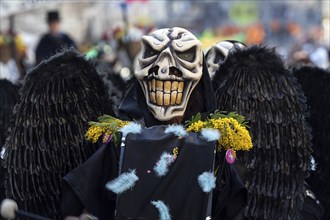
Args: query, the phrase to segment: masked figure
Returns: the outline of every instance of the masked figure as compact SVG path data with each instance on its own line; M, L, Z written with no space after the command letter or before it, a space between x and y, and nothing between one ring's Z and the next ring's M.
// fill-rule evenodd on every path
M306 109L305 97L296 79L289 70L285 68L284 63L275 51L261 46L252 46L252 47L237 49L229 54L216 72L212 82L215 90L219 109L227 111L234 111L246 117L249 123L254 148L248 152L237 155L240 162L235 164L241 166L239 170L248 191L248 204L244 214L247 219L298 219L302 209L305 189L304 180L308 175L308 170L310 166L311 140L310 131L305 121Z
M112 137L111 141L106 144L81 166L75 169L64 178L67 184L62 201L62 207L64 215L78 216L84 210L101 219L204 219L212 216L216 219L232 219L242 211L245 203L245 190L232 165L225 162L223 154L219 152L215 153L215 139L204 138L198 133L189 132L183 127L183 123L199 113L202 120L215 110L215 101L210 79L203 57L201 45L197 38L185 29L175 27L168 29L160 29L142 38L142 51L131 88L127 92L119 109L121 119L137 121L121 127L121 145L115 135L107 129L102 137ZM109 123L105 117L101 117L99 123L95 123L89 130L91 135L97 133L98 129L102 129L102 123ZM115 124L114 128L118 126L117 119L111 119ZM209 188L202 183L204 179L206 183L211 183Z
M90 120L94 120L94 116L105 113L101 105L107 103L104 97L105 92L102 82L91 63L87 62L76 50L67 50L41 63L29 72L20 91L21 96L14 110L13 122L10 127L10 132L4 147L3 156L5 191L7 197L16 200L20 209L42 215L54 219L62 219L59 208L60 194L63 182L62 177L71 170L79 165L97 150L97 146L84 140L84 134Z

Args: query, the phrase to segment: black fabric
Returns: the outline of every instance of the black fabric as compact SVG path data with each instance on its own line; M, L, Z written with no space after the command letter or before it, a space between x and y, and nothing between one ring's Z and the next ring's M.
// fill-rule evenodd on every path
M312 140L314 148L313 156L314 156L316 164L316 168L315 172L311 172L311 176L307 180L312 190L317 196L324 208L325 212L324 219L330 219L330 198L329 200L330 191L330 147L330 74L329 70L322 69L317 67L309 66L304 66L293 70L301 85L305 95L307 98L307 103L310 115L306 118L312 127L312 132L313 136Z
M237 173L234 165L229 165L226 161L224 152L216 154L216 170L218 170L217 175L217 183L216 188L213 192L213 208L212 219L225 219L231 220L243 213L246 205L247 196L247 192L242 181Z
M70 188L65 188L62 198L61 206L63 215L64 216L72 215L75 216L81 215L83 207L89 212L103 220L108 220L114 218L116 196L110 191L105 188L106 183L110 180L118 176L118 167L116 161L118 161L118 153L116 147L115 149L111 142L107 145L103 145L91 158L64 177L64 179ZM73 192L75 196L71 193Z
M77 48L76 44L67 34L63 33L59 33L59 34L55 36L49 33L48 33L44 35L43 35L38 44L36 48L36 62L37 64L41 62L43 60L48 59L52 56L59 52L64 48L68 48L72 47Z
M208 194L201 192L197 182L197 174L212 168L213 147L211 143L200 140L197 133L192 133L189 140L178 139L171 134L158 135L164 130L163 126L149 128L140 135L128 134L125 150L125 159L123 165L123 173L135 168L139 180L132 190L122 194L119 198L117 219L158 219L159 212L150 202L161 198L169 206L171 215L176 219L205 219L199 217L205 215L207 202ZM118 149L114 148L111 143L99 149L92 157L81 166L75 169L64 178L68 185L63 194L62 201L62 211L64 216L73 215L79 215L84 207L90 212L101 219L112 219L116 208L115 203L116 196L105 188L105 184L118 176ZM215 164L218 169L216 188L213 193L212 219L233 219L243 211L246 204L246 191L233 166L226 163L223 154L218 154ZM173 147L179 147L179 157L170 168L167 176L157 179L153 168L160 156L165 151L169 153L173 152Z
M74 216L78 216L82 213L85 208L82 203L80 199L75 192L71 189L70 185L66 182L64 182L63 187L61 201L61 207L60 207L64 217L69 215Z
M160 200L166 204L173 219L185 219L198 220L206 218L206 211L209 194L202 191L198 183L198 176L205 172L213 172L215 142L207 142L201 139L199 133L189 133L188 137L179 138L172 134L164 134L165 126L153 126L153 127L145 129L139 134L129 134L126 139L123 166L122 172L128 172L134 168L139 179L133 188L123 193L119 197L117 219L158 219L159 211L150 202ZM156 173L153 169L164 152L171 154L176 146L178 149L178 155L174 162L170 165L168 173L162 177L157 177Z

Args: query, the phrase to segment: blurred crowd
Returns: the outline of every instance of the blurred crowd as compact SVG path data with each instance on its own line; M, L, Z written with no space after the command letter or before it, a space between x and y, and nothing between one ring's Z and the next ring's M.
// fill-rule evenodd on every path
M9 27L8 30L2 30L0 34L1 66L1 74L14 73L10 78L23 78L25 74L25 70L37 65L41 60L51 56L63 47L75 47L89 58L97 59L106 65L110 65L118 72L126 67L124 74L128 74L127 70L133 71L134 60L140 49L140 41L142 36L165 24L157 24L150 19L146 18L142 21L128 21L127 12L127 7L122 9L123 19L114 23L111 27L104 30L101 36L87 42L80 42L65 32L61 26L61 23L66 23L65 18L62 22L60 12L55 10L48 12L45 23L48 23L48 32L39 37L36 43L32 45L15 27ZM273 18L267 22L258 21L257 18L251 18L251 15L243 15L242 10L236 13L234 9L228 16L237 17L234 13L244 16L254 21L247 25L237 25L237 22L244 22L236 18L236 24L230 23L223 23L223 25L213 25L207 26L207 21L202 27L199 22L190 28L203 44L205 53L211 45L222 40L236 40L247 45L257 45L262 44L273 47L283 56L289 66L295 66L303 64L314 65L325 69L329 68L329 44L324 43L324 30L322 24L317 24L309 25L308 30L296 22L292 21L284 21L280 18Z

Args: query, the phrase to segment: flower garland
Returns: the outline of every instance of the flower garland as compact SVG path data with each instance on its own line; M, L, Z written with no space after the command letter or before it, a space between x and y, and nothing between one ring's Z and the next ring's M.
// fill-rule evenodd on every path
M201 132L204 128L214 129L218 130L221 134L218 140L217 150L220 151L223 149L228 151L229 150L233 151L233 155L235 158L236 151L240 150L249 151L252 147L252 141L249 133L247 127L244 117L233 112L228 114L224 114L224 112L217 111L211 115L206 119L202 121L200 113L193 117L191 121L186 121L185 125L188 132ZM102 135L102 142L105 143L109 142L112 138L116 138L116 134L120 128L130 123L129 121L123 121L108 115L98 117L98 122L89 122L90 126L85 135L86 139L94 143L98 141Z
M98 118L98 122L94 122L94 121L89 122L89 127L85 135L85 138L89 141L96 143L101 136L103 136L102 138L102 142L105 143L109 142L111 140L112 136L115 137L115 135L118 131L121 128L125 125L129 124L131 122L127 121L123 121L108 115L104 115L99 117Z
M218 130L221 134L218 142L217 150L219 151L223 149L227 150L231 149L235 151L242 150L247 151L252 148L252 142L251 137L247 129L246 123L244 117L233 112L232 112L227 115L222 112L217 111L210 115L211 116L202 122L200 114L198 114L189 121L186 122L187 131L191 131L198 132L205 128L210 128Z

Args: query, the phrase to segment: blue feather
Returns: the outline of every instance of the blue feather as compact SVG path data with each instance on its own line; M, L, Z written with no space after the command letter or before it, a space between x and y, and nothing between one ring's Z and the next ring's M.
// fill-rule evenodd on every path
M5 155L5 149L3 146L0 154L0 158L3 159L4 159Z
M151 201L152 204L158 209L159 213L159 219L162 220L171 220L171 217L169 212L169 208L165 205L163 201L159 200L157 201Z
M204 193L205 192L209 192L215 188L216 179L213 173L209 172L203 172L202 174L198 176L198 182Z
M123 173L115 179L107 183L106 186L107 189L112 191L117 194L120 194L124 192L129 189L133 188L135 184L139 179L136 173L135 169L129 172Z
M310 170L315 171L317 167L317 164L313 156L310 156L311 159Z
M130 123L124 126L120 129L118 130L122 132L124 137L128 136L126 135L130 133L138 134L136 133L141 133L142 129L141 125L137 123L133 122Z
M167 126L167 127L164 132L167 133L172 133L177 136L179 137L183 137L187 136L188 133L187 132L182 125L171 125Z
M215 129L205 128L203 130L202 128L201 134L204 140L205 139L207 141L215 141L219 139L220 138L220 134L218 130Z
M166 152L164 152L161 156L159 160L157 162L153 169L154 169L155 173L156 171L157 176L162 177L160 176L165 176L169 170L169 165L173 163L175 159L175 156L170 154Z

